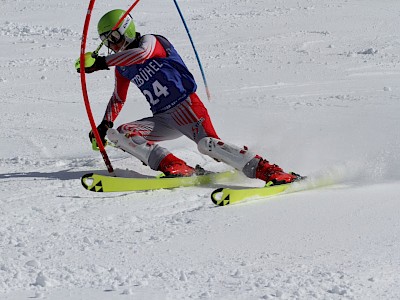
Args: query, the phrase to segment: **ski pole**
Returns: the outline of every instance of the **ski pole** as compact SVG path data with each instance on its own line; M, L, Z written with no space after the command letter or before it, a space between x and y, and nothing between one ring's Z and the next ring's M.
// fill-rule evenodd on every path
M207 96L207 97L209 101L211 100L211 96L209 90L205 74L201 63L200 58L196 49L192 38L188 27L183 15L177 2L177 0L173 0L175 5L177 9L184 26L190 41L196 57L201 73L203 80Z

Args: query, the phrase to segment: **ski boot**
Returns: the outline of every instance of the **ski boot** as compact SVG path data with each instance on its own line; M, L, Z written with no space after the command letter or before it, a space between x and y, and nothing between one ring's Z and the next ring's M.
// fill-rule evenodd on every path
M195 174L195 169L189 166L182 160L176 157L172 154L171 153L164 157L164 158L160 163L158 170L164 173L165 177L187 177L191 176Z
M304 178L297 174L291 172L286 174L279 166L274 164L270 164L267 160L260 159L256 171L256 178L260 179L266 182L266 186L278 185L290 183L299 180Z

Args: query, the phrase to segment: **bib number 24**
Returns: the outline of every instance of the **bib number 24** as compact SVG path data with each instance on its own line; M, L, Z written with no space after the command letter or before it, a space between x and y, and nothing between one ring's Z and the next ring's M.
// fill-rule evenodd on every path
M157 79L152 85L153 90L153 94L151 91L147 90L143 90L143 94L147 97L149 101L152 105L155 105L161 100L158 98L162 96L167 97L169 94L168 89L167 87L162 85Z

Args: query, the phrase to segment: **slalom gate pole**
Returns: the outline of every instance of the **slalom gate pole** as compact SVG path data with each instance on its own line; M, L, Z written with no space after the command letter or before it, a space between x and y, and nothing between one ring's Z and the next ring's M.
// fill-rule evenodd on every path
M200 69L204 84L205 87L208 100L211 101L211 97L208 86L204 70L203 69L200 59L200 58L196 49L192 38L190 32L183 15L177 2L177 0L173 0L175 5L177 9L184 26L187 33L193 49Z
M109 173L115 176L114 170L109 159L97 129L90 106L86 83L86 75L84 70L85 68L85 52L86 44L88 29L90 22L91 14L94 6L95 0L90 0L85 20L84 25L81 43L80 62L80 72L82 91L86 110L92 130L94 134L100 152L107 167Z
M125 18L133 9L139 2L141 0L136 0L123 15L113 28L112 30L116 30Z
M80 62L80 71L82 91L86 110L90 124L96 140L97 145L105 163L109 173L115 176L115 173L106 151L99 134L95 123L91 109L87 90L86 81L86 75L84 71L85 61L85 55L86 43L89 25L91 16L94 6L95 0L90 0L88 7L84 25L81 43ZM136 0L116 24L113 29L114 30L119 26L124 19L133 9L137 5L140 0ZM95 51L96 57L98 52L104 43L102 42Z

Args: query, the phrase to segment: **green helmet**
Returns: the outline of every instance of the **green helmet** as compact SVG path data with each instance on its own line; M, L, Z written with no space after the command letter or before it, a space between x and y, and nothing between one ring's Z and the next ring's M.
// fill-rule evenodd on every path
M113 36L110 35L111 31L120 19L125 13L126 11L120 9L116 9L106 13L106 14L102 16L98 23L98 33L100 37L103 41L109 40L111 42L115 42L118 40L114 37L119 33L121 37L124 37L127 44L128 44L134 41L136 37L136 32L135 25L130 15L127 15L123 21L120 24L118 28L114 33ZM107 42L105 42L105 45L108 46Z

